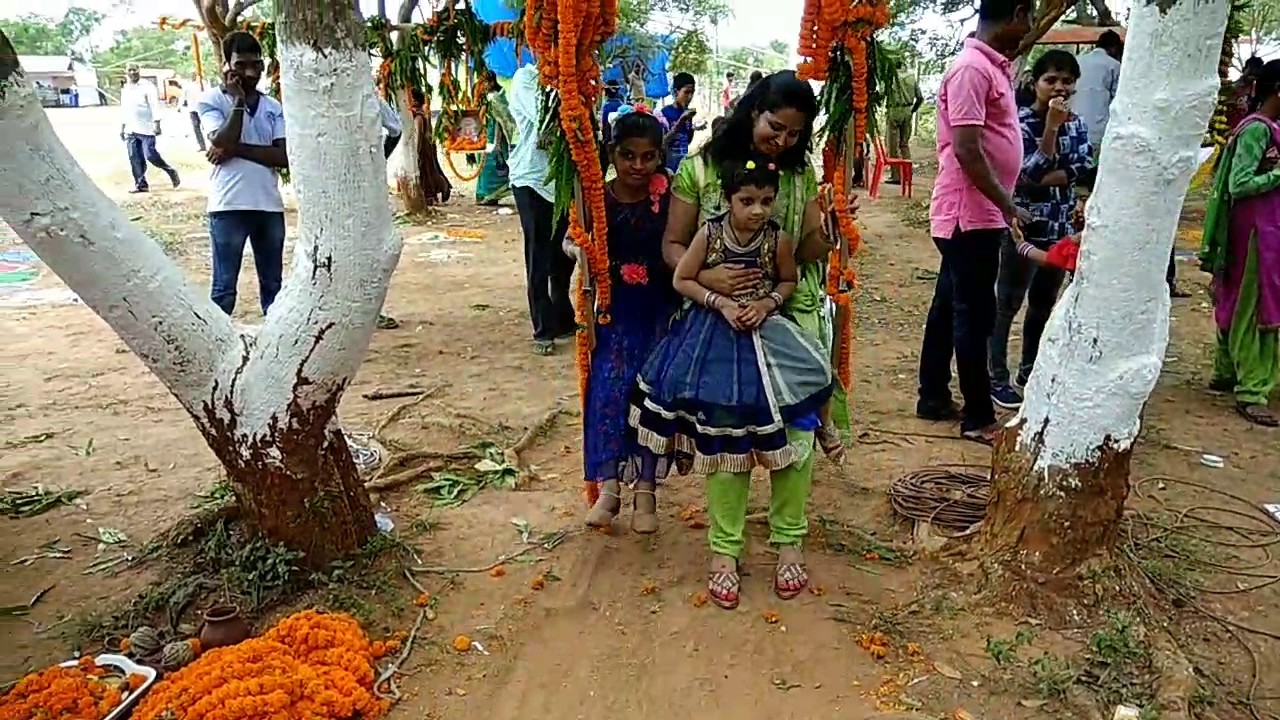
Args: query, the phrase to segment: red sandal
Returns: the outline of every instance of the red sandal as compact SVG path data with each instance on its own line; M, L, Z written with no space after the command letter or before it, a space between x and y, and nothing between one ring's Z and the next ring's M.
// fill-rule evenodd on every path
M809 583L809 577L803 564L797 563L779 563L775 574L774 587L775 595L783 601L793 599L802 593L807 587Z
M723 609L730 610L736 609L740 603L741 581L741 576L737 569L736 560L733 571L714 571L710 573L707 588L709 598L717 606Z

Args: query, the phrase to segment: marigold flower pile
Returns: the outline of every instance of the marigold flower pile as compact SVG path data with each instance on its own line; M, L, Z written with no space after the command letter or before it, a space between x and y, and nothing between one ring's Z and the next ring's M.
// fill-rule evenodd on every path
M390 651L388 644L371 642L355 620L347 615L305 611L284 619L264 635L232 646L210 650L186 667L156 684L133 713L134 720L347 720L376 720L384 715L390 705L374 696L375 660L379 653Z
M6 694L0 697L0 720L101 720L121 703L124 694L118 684L107 682L108 670L97 665L92 657L84 657L73 667L56 666L25 676ZM126 686L136 690L133 678L129 678Z
M889 9L885 0L806 0L797 50L803 59L798 68L799 78L827 81L832 61L847 61L850 65L853 152L859 159L870 121L868 87L870 42L874 33L889 23ZM837 375L844 387L849 387L851 380L852 319L850 294L857 280L853 268L845 266L845 259L853 256L861 242L860 233L848 208L849 164L846 158L840 158L831 179L834 191L833 212L848 252L835 249L829 254L826 292L837 304L845 308L838 332Z

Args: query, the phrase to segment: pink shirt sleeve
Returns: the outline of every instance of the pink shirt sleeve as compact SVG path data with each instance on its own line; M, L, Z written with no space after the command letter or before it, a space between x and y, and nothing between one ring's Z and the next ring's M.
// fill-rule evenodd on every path
M947 100L947 120L951 126L980 126L986 124L987 105L991 84L989 74L979 67L969 65L956 68L944 83Z

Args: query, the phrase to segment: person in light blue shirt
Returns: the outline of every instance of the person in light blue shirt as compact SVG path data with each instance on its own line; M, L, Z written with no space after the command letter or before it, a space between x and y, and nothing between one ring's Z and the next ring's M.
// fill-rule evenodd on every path
M1096 153L1110 119L1110 106L1116 94L1123 50L1123 41L1116 31L1108 30L1099 35L1094 49L1079 56L1080 75L1077 85L1077 91L1072 102L1071 110L1084 121L1089 131L1089 141Z
M533 330L534 352L539 355L552 355L556 339L570 339L575 335L577 327L569 290L574 261L561 250L561 243L567 231L567 217L555 215L555 188L549 177L549 159L539 136L539 112L542 94L536 65L526 65L515 72L508 92L510 109L517 129L517 138L508 160L510 183L523 233L528 304Z

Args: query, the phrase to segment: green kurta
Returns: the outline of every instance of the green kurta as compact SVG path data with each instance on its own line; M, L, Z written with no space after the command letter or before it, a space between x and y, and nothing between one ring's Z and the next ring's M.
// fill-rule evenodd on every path
M1233 387L1237 403L1248 405L1265 405L1280 376L1280 341L1275 328L1262 328L1259 323L1259 268L1256 232L1248 238L1247 252L1234 254L1236 263L1243 260L1235 306L1231 309L1226 329L1220 316L1212 386L1224 388ZM1266 154L1273 145L1270 128L1262 122L1253 122L1246 125L1223 151L1206 211L1205 228L1200 256L1202 267L1214 275L1216 284L1223 282L1233 257L1230 246L1230 225L1233 200L1257 196L1280 188L1280 167L1261 171Z

